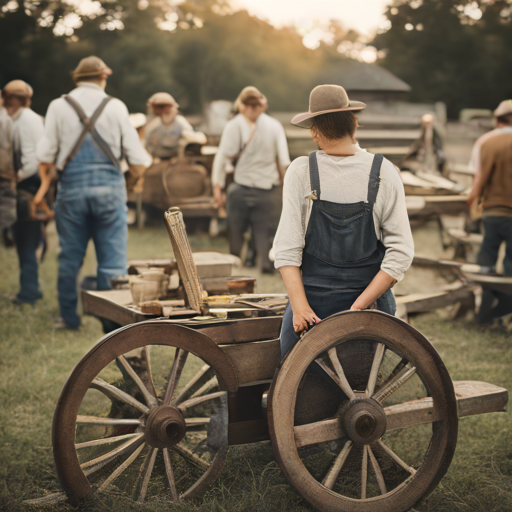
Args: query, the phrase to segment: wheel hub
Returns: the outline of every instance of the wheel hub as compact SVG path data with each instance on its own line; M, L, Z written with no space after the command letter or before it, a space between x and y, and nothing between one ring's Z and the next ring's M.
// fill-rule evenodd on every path
M385 412L381 405L373 399L369 398L360 398L351 401L348 406L342 417L342 422L348 436L354 443L365 444L372 444L382 437L386 430L387 424Z
M158 448L163 448L170 447L180 442L186 434L186 423L180 410L172 406L168 405L158 407L151 412L146 421L145 432L145 437L148 444L153 447Z

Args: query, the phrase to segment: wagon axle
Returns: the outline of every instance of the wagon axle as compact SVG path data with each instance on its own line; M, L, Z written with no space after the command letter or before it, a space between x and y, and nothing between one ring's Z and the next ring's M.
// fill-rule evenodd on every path
M363 444L372 444L382 437L386 430L387 425L385 412L382 406L378 402L371 398L358 398L349 402L343 417L343 421L344 429L347 435L354 443Z
M146 440L149 445L155 448L168 448L177 444L183 439L186 433L186 423L182 413L178 408L168 405L164 405L156 408L151 412L146 422L145 435Z

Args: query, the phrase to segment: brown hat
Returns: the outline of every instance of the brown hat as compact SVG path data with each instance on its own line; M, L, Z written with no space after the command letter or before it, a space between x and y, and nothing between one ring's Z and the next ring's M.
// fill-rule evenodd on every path
M71 72L73 80L76 82L83 78L91 78L100 77L101 75L105 75L109 76L112 74L112 70L99 58L95 56L90 56L82 59L79 63L76 69Z
M264 105L266 101L266 97L256 87L252 86L247 86L241 91L234 104L234 109L239 110L241 104L247 105L252 103L256 103L258 102Z
M500 104L494 112L494 117L499 117L508 115L512 114L512 99L508 99L510 100L505 100L500 103Z
M14 96L18 96L27 98L31 98L33 95L33 90L31 86L22 80L13 80L4 86L2 93L3 96L11 95Z
M320 115L334 112L363 110L366 106L365 103L357 101L350 101L344 88L337 85L321 85L314 88L310 94L309 107L309 111L297 115L292 119L291 123L302 128L310 128L313 122L312 118Z
M163 92L159 92L152 95L149 99L147 103L148 107L159 105L169 105L173 106L174 105L179 106L173 97L169 93Z

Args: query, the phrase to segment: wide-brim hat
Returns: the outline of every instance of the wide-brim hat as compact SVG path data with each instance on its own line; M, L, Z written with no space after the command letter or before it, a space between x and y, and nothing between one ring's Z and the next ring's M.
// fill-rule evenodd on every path
M309 103L309 111L298 114L292 119L291 123L296 126L303 128L310 128L313 123L313 118L320 115L336 112L349 111L358 111L363 109L367 106L364 102L350 100L346 91L342 86L336 85L321 85L316 87L311 91Z
M83 78L93 78L100 77L103 75L109 76L112 75L112 70L99 58L95 56L90 56L81 60L78 65L76 69L71 72L72 77L75 82L79 81Z
M157 92L151 96L148 100L147 105L149 106L166 105L175 106L173 105L179 106L173 96L168 93L164 92Z
M3 96L8 96L6 95L30 98L33 96L33 90L31 86L22 80L13 80L5 85L2 92Z
M264 94L260 90L253 86L246 86L240 93L235 101L233 106L235 111L239 110L241 104L258 103L264 106L267 100Z
M500 104L494 112L494 117L499 117L508 115L512 114L512 99L508 99L510 100L505 100L500 103Z

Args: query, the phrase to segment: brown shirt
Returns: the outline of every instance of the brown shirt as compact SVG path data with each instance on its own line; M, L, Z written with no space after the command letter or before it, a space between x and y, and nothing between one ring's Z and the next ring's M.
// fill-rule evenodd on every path
M481 148L481 172L483 205L484 211L491 208L502 207L512 208L512 133L505 133L495 136L484 142Z

